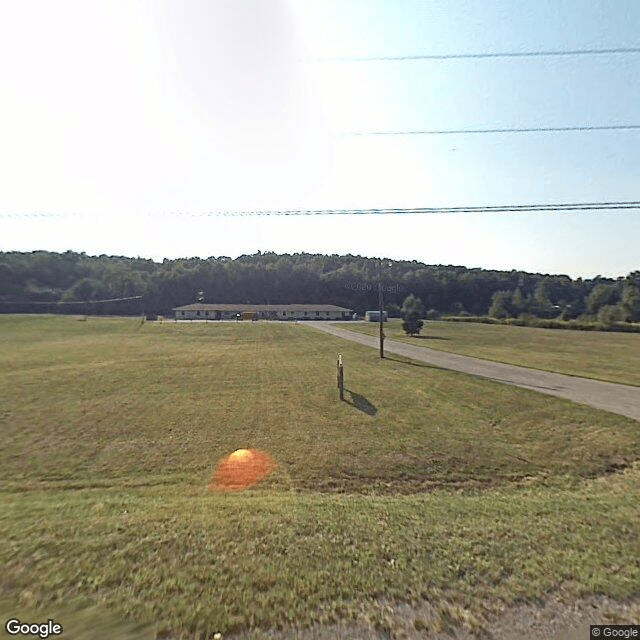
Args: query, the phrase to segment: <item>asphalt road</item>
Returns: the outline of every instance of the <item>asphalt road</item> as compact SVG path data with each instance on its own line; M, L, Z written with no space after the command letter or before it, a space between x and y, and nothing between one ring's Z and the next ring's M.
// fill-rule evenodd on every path
M384 343L385 352L396 354L439 367L469 374L567 399L579 403L625 416L640 421L640 387L599 381L549 372L506 364L445 352L386 339ZM367 346L379 348L379 338L344 329L331 323L311 321L300 324Z

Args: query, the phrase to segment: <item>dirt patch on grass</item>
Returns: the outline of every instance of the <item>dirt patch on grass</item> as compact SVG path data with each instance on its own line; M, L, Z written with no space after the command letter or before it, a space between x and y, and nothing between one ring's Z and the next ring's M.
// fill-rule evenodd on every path
M540 604L525 604L505 610L503 614L489 621L485 629L481 630L458 629L452 635L435 635L437 639L460 640L519 640L523 638L530 640L586 640L589 636L589 625L602 624L640 624L640 598L630 602L619 602L603 596L591 596L575 600L569 600L559 595Z
M546 472L538 474L520 474L514 473L502 475L493 474L482 477L454 476L438 478L427 478L411 473L402 473L395 477L390 476L384 479L379 476L372 477L360 476L327 476L298 484L295 488L297 492L312 494L351 494L389 496L396 495L412 495L447 490L457 492L491 491L503 487L530 487L536 485L548 485L555 478ZM576 483L581 480L603 478L620 475L640 462L639 460L626 460L609 463L598 470L583 474L573 479Z
M468 479L432 480L408 478L399 478L386 481L379 478L327 478L309 486L303 486L298 489L312 493L345 494L376 495L410 495L440 491L444 489L459 490L493 489L505 484L504 480L493 479L481 480Z
M275 631L255 631L226 637L229 640L323 640L524 640L586 640L589 636L589 624L640 624L640 598L625 602L615 600L602 595L593 595L581 598L569 597L562 590L545 600L537 603L525 603L503 609L500 613L480 618L462 608L443 603L425 602L419 605L399 604L381 604L376 615L368 620L360 620L356 623L336 623L328 625L318 625L308 629L287 629Z

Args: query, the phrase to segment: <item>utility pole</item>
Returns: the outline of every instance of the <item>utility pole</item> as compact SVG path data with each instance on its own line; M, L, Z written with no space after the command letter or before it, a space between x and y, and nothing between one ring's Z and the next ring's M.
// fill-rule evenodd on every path
M379 261L379 328L379 338L380 358L384 358L384 343L383 320L383 295L382 272L382 257Z

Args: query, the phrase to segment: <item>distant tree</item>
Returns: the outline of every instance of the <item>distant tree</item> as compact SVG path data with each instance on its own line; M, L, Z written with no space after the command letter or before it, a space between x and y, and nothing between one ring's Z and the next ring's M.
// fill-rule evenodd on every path
M626 278L627 283L635 286L639 288L640 288L640 271L633 271L635 272L630 272Z
M516 316L525 311L525 300L522 294L520 287L516 287L512 295L511 302L511 315Z
M412 294L411 294L403 301L402 312L403 319L402 327L405 332L406 333L411 336L419 334L424 324L422 319L425 314L424 306L421 300Z
M606 326L610 326L617 322L624 320L624 313L622 307L617 305L604 305L599 310L597 316L598 322Z
M402 316L402 312L400 307L396 304L392 303L387 303L384 308L387 312L388 316L394 318L398 318Z
M457 315L462 316L467 316L471 315L470 313L466 311L462 302L458 301L454 303L454 311Z
M533 295L534 312L541 317L551 317L556 311L549 297L548 291L549 285L549 280L546 277L538 282Z
M613 283L611 284L596 284L587 297L585 301L586 311L589 314L597 314L600 308L606 305L615 305L619 300L619 289L617 284Z
M634 284L627 284L624 288L621 303L624 321L629 322L640 322L640 289Z
M32 251L28 252L0 252L0 312L50 312L52 307L34 303L79 300L89 301L143 295L145 299L107 303L56 306L56 311L66 313L84 310L93 313L134 314L143 308L146 313L167 315L173 307L193 302L195 292L205 291L207 301L225 303L250 301L259 304L312 303L338 305L361 312L378 307L379 260L354 255L342 255L253 253L233 259L224 257L166 259L161 262L121 256L89 256L84 253ZM599 276L588 280L511 271L496 271L444 265L429 265L413 260L398 260L386 267L384 285L398 285L384 296L389 315L393 316L408 291L425 303L426 308L448 313L481 315L491 310L502 317L517 316L523 313L556 317L568 307L571 319L588 312L593 321L602 306L621 306L626 319L639 321L636 289L640 290L640 270L616 280ZM493 307L495 292L509 292L508 297L497 296L498 305ZM15 300L26 302L17 308Z
M510 311L509 306L511 301L512 295L509 291L498 291L493 294L491 306L489 310L489 315L496 318L505 318L509 316Z
M10 264L4 262L0 264L0 295L7 294L12 294L19 293L21 284L15 276L14 269Z
M441 314L440 313L440 312L435 309L432 308L427 311L426 315L426 319L431 320L435 320L439 318Z
M564 321L568 321L572 318L569 306L565 306L562 310L558 317L559 320Z
M404 317L409 314L415 314L418 318L423 318L425 314L424 306L421 300L412 294L408 295L403 302L401 311Z
M92 278L83 278L77 282L61 296L63 301L71 301L76 300L83 301L87 301L99 299L105 295L105 287L103 283L96 279Z

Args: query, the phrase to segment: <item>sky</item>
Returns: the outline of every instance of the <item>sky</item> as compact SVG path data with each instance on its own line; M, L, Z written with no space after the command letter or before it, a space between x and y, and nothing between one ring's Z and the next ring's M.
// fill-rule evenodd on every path
M584 0L325 0L0 0L0 251L65 250L149 258L236 256L261 251L354 254L423 262L585 277L618 277L640 268L640 210L600 212L281 216L225 216L224 211L446 207L621 201L640 201L640 130L426 135L356 135L370 132L626 125L640 125L640 53L565 56L412 60L372 60L381 57L630 48L640 47L640 4L635 0L588 1Z

